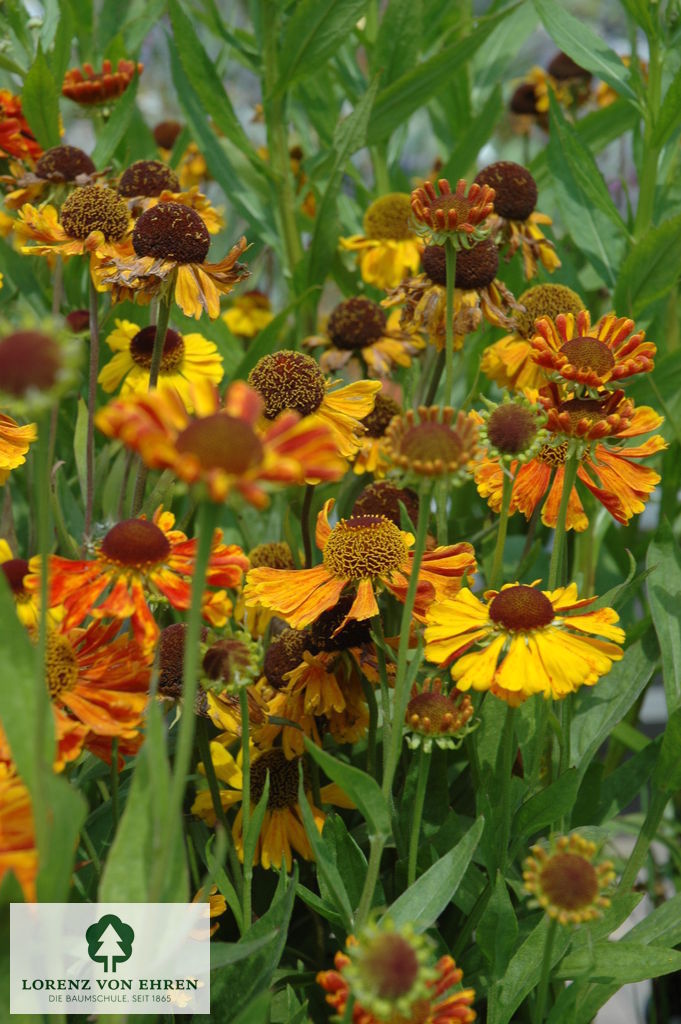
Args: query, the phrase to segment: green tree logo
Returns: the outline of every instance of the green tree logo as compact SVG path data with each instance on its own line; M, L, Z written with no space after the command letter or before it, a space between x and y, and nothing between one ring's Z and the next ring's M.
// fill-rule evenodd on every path
M88 953L92 961L104 964L105 972L116 973L116 963L122 963L128 960L131 955L134 938L134 930L115 915L107 913L87 929L85 936L88 944Z

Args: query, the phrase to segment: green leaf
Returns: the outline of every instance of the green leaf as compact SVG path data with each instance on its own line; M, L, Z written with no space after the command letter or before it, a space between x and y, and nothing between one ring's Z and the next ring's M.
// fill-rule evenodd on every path
M608 286L614 289L616 282L616 270L622 255L627 229L613 203L602 175L591 153L582 145L574 129L564 117L554 97L550 94L550 134L547 152L548 166L553 176L553 187L561 212L564 225L577 239L582 250Z
M655 122L650 143L654 147L658 149L665 145L673 135L681 126L681 66L667 87L664 97Z
M498 872L492 895L476 930L476 942L493 969L493 976L499 980L497 984L503 984L503 975L517 945L518 924L504 877Z
M280 878L287 887L283 890L281 884L269 909L250 928L245 939L236 945L249 948L249 955L216 970L211 979L211 1014L196 1014L193 1019L195 1024L233 1024L238 1014L251 1010L249 1005L254 998L259 998L269 987L285 946L295 896L296 876L286 883L286 877L283 873ZM254 952L250 952L254 944L265 937L268 941ZM251 1018L245 1015L244 1020L250 1022Z
M250 957L277 938L278 930L272 929L253 940L243 941L232 943L217 942L211 941L210 946L210 971L218 970L228 965L232 965Z
M657 907L627 933L627 940L641 941L647 944L675 946L681 944L681 892L677 894Z
M49 809L49 820L47 824L47 840L40 852L40 869L37 881L37 894L39 902L62 902L67 900L71 889L73 868L79 832L88 812L84 796L74 788L65 777L60 777L49 774L43 781L43 797L45 806Z
M617 93L635 100L636 94L628 83L628 70L615 52L589 26L585 20L576 18L562 5L553 0L534 0L534 5L545 28L558 47L578 64L611 85Z
M503 977L503 984L493 991L488 1007L487 1024L508 1024L520 1004L537 985L540 977L549 919L545 914L511 959ZM551 966L559 962L570 943L570 935L567 929L559 928L556 933L551 958Z
M293 13L285 25L281 42L279 76L274 86L274 95L281 95L293 81L319 71L324 62L346 41L365 10L366 0L299 0L291 9Z
M658 25L652 12L656 10L654 6L647 0L621 0L622 5L630 15L644 31L649 38L658 35Z
M26 630L19 625L13 597L4 573L0 573L0 657L4 665L11 666L12 685L0 686L0 720L20 776L30 789L34 788L38 777L35 741L35 723L39 710L39 695L36 688L37 662L36 649L30 641Z
M457 845L434 864L387 909L386 914L398 929L409 922L418 933L430 928L449 904L463 878L483 832L485 819L480 816Z
M519 809L514 820L514 835L519 838L531 835L565 815L569 814L574 805L580 779L576 769L570 768L553 783L529 798Z
M669 524L665 520L660 526L654 539L649 546L646 558L646 566L655 570L648 579L647 588L650 609L661 652L663 677L668 713L672 714L681 704L681 635L678 624L678 616L681 603L681 554Z
M372 56L371 66L373 71L379 73L382 87L386 87L417 64L420 46L423 11L422 0L390 0L382 13Z
M425 105L435 93L447 86L448 82L486 41L492 29L519 7L519 3L512 3L507 8L480 19L478 25L462 39L445 47L438 53L427 59L385 88L377 95L369 126L369 136L373 142L379 142L390 136L394 130L404 124L412 114Z
M56 83L62 83L65 73L69 66L74 35L74 23L72 11L68 4L61 4L59 19L52 50L48 57L50 68Z
M379 80L375 77L351 114L338 125L334 134L333 147L335 157L329 180L316 213L314 233L307 256L307 285L321 284L327 275L328 267L337 244L338 232L337 200L346 164L350 156L364 145L367 138L369 119L377 91Z
M305 737L305 744L307 752L320 766L331 780L339 785L356 806L369 826L369 835L387 839L391 833L391 823L389 806L378 784L372 776L352 766L339 761Z
M134 113L139 77L137 73L121 97L117 101L112 114L104 127L98 134L97 141L92 156L93 161L98 168L103 168L111 159L117 147L126 134Z
M317 871L320 883L323 881L328 893L328 899L332 899L335 907L341 917L346 932L350 932L352 928L353 917L351 905L340 874L317 828L304 787L301 767L301 773L299 781L299 804L304 826L317 863Z
M322 837L330 853L333 852L334 858L349 898L351 906L358 907L360 902L367 865L366 857L354 839L349 833L341 816L332 812L327 815L322 833Z
M620 269L614 300L615 307L620 315L629 315L636 319L654 302L664 297L675 287L680 275L681 251L681 213L657 227L651 228L640 241L635 242L629 249Z
M616 942L606 941L597 942L591 947L573 951L566 956L554 976L559 979L573 979L587 975L590 982L606 982L613 981L622 984L634 983L681 970L681 952L656 946L648 946L625 939Z
M442 177L457 180L464 175L473 164L479 152L489 139L499 119L503 107L501 90L498 85L491 93L480 112L475 116L467 129L458 134L456 143L447 162L442 170Z
M582 687L574 697L574 715L571 728L571 759L581 777L600 747L608 738L614 726L623 719L626 713L647 684L654 670L657 659L654 638L648 633L643 639L630 646L626 651L622 660L615 663L609 673L594 687Z
M262 1022L269 1019L269 1009L272 999L272 995L269 991L265 991L256 996L252 1002L239 1013L237 1017L232 1019L232 1024L262 1024ZM215 1021L214 1016L210 1020Z
M45 149L59 145L60 140L59 125L59 88L39 44L35 59L25 78L21 97L23 113L40 145Z
M169 812L170 770L167 758L161 713L156 702L152 701L147 712L146 740L137 757L133 779L125 809L106 861L99 889L100 902L182 902L188 899L188 883L181 818L177 819L172 835L172 850L167 860L168 870L161 882L159 891L153 891L154 868L159 858L159 846L167 834L166 818Z
M663 792L671 794L681 789L681 758L678 754L681 750L681 705L670 714L663 734L660 752L653 776L654 785ZM678 628L678 617L676 623Z
M270 787L270 775L268 770L266 776L266 780L260 800L252 811L247 832L244 838L243 847L244 852L243 856L244 862L247 864L253 861L256 847L267 807Z
M655 765L659 754L658 744L648 742L645 747L618 767L615 771L605 777L601 783L598 806L592 823L600 823L613 818L624 810L631 803L633 794L641 792ZM677 745L676 751L675 768L679 762ZM680 781L676 788L681 787Z
M76 423L73 436L73 448L75 464L83 503L86 499L86 461L88 413L87 406L83 399L78 397Z

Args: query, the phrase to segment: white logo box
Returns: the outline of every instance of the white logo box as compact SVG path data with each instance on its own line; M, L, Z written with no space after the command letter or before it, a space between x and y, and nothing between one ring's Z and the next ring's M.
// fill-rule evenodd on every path
M36 1014L51 1013L91 1015L113 1013L159 1014L163 1012L210 1013L210 929L208 904L126 904L35 903L10 905L10 1014Z

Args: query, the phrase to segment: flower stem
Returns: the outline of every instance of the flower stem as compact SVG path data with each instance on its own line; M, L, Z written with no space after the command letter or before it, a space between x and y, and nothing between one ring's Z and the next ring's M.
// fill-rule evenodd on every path
M407 659L413 612L417 590L420 565L424 551L429 517L430 483L426 480L421 484L420 493L418 523L408 588L402 616L394 692L392 723L389 750L383 780L383 792L387 799L390 795L401 748L404 718L409 696L407 669L408 665Z
M541 970L540 979L535 1007L534 1020L534 1024L543 1024L548 992L548 988L551 971L551 962L555 937L558 925L557 920L552 919L549 923L546 935Z
M548 589L553 590L564 582L564 552L566 537L566 524L569 501L576 477L578 465L578 454L576 449L569 454L565 464L562 494L555 529L549 570Z
M654 128L658 119L661 97L661 78L662 70L659 43L655 35L649 38L648 93L647 98L646 125L641 152L642 156L639 177L639 193L634 225L634 238L639 239L648 231L653 219L655 194L657 183L657 174L660 152L659 146L653 145Z
M499 793L500 817L501 826L498 833L497 858L497 865L502 877L505 871L508 853L511 823L511 784L513 763L516 751L514 746L515 730L515 708L509 704L507 707L498 756L498 780L497 784Z
M509 514L514 478L510 471L503 469L502 498L494 556L489 581L490 589L498 589L501 582L503 565L503 557L507 531Z
M110 774L111 790L111 800L112 820L114 831L117 829L119 818L119 785L118 762L118 737L113 737L111 748L111 770Z
M446 477L437 482L435 490L437 523L437 541L439 545L446 545L448 541L447 502L448 492L448 486Z
M199 645L201 622L201 610L205 581L219 506L209 501L202 501L199 505L197 517L198 543L192 582L191 601L187 622L183 661L183 679L182 688L184 712L180 720L165 826L165 833L152 880L152 894L157 896L161 893L176 830L181 822L182 806L191 759L195 727L194 706L198 683Z
M426 751L423 742L419 748L417 785L413 807L408 860L408 887L414 883L416 876L416 868L422 817L427 783L431 761L430 750Z
M98 367L99 363L99 329L98 312L99 296L91 277L89 281L89 319L90 341L90 355L88 385L88 413L86 443L86 500L84 534L86 541L90 536L92 524L95 488L94 484L95 470L94 419L96 408Z
M232 874L238 892L242 889L243 883L242 868L234 846L231 830L221 801L220 790L211 753L206 719L197 715L196 723L198 752L203 765L216 819L224 829L228 844L227 849Z
M307 484L305 491L301 516L301 527L305 561L304 566L305 570L311 568L312 562L312 535L311 512L315 486L314 484Z
M158 304L156 326L149 375L148 391L153 391L157 386L167 332L174 287L169 287L165 291ZM143 504L148 470L140 457L138 465L131 511L132 518L140 514Z
M246 687L240 686L239 693L241 714L242 774L242 816L243 844L245 848L247 834L249 829L251 813L250 774L250 740L248 698ZM243 872L244 876L243 895L243 915L244 931L248 931L251 925L252 913L251 909L253 864L252 859L244 857Z
M34 785L31 792L33 811L40 862L47 858L47 849L54 824L50 825L50 817L45 802L46 784L52 768L54 745L54 732L52 708L46 684L47 620L49 597L49 561L51 526L49 489L49 458L48 415L42 415L38 423L38 438L33 450L34 456L35 506L37 522L37 546L40 557L40 596L35 687L35 721L34 725L36 768Z
M431 406L434 401L442 374L445 363L446 355L445 349L443 349L437 354L437 358L434 364L429 386L425 401L425 406Z
M370 850L366 876L355 920L355 930L361 928L368 918L372 905L374 892L378 878L382 853L386 840L381 836L375 835L370 838Z
M627 863L619 884L619 889L625 892L633 886L639 871L645 862L649 847L656 834L669 798L669 793L659 790L654 790L641 830L638 835L634 848Z
M446 356L445 379L445 395L443 404L446 405L452 402L454 383L454 331L453 327L455 278L456 272L456 250L452 241L448 236L445 243L446 271L446 341L445 348Z

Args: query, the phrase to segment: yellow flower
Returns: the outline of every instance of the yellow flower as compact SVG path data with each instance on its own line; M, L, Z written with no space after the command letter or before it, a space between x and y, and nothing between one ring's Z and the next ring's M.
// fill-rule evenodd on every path
M25 456L31 444L37 440L37 427L35 423L20 426L16 421L6 414L0 413L0 485L4 484L7 480L11 471L25 463Z
M584 611L596 598L578 600L576 583L549 592L516 583L504 585L500 591L487 591L482 602L468 589L462 589L454 598L431 604L426 613L426 658L442 667L451 665L451 675L458 689L492 690L501 698L542 694L547 698L560 699L584 685L593 685L612 668L612 661L621 660L625 632L615 624L620 619L612 608Z
M94 279L96 266L101 258L118 256L121 245L128 234L131 224L125 200L112 189L96 185L75 187L59 211L49 204L37 208L27 203L20 209L18 230L23 238L33 243L21 247L24 253L49 257L58 254L65 258L75 255L90 255Z
M531 856L525 859L523 875L525 890L535 897L531 905L542 907L550 917L562 925L578 924L602 917L602 910L610 906L610 901L603 893L615 879L612 861L604 861L597 865L593 863L597 845L576 834L559 837L552 842L549 851L538 845L531 848Z
M422 245L412 229L410 196L405 193L390 193L374 201L364 215L364 234L340 239L341 248L357 253L362 278L365 282L383 290L397 285L405 277L417 271Z
M241 295L232 300L230 308L222 315L222 319L232 333L238 337L249 339L254 337L268 325L274 318L269 299L265 294L256 290L252 290Z
M168 328L159 373L159 385L175 387L188 411L194 411L189 386L190 382L207 380L217 385L224 376L223 360L215 344L198 333L182 334ZM149 373L156 328L154 324L141 329L138 325L129 321L116 319L116 328L106 339L107 344L116 353L100 372L98 381L104 391L111 394L122 382L121 396L144 393L149 390Z
M328 320L323 334L306 338L304 345L310 348L325 347L318 364L324 372L334 372L347 365L354 356L361 355L370 376L385 378L398 368L411 366L412 357L425 347L425 341L411 328L403 330L400 326L400 314L395 310L387 320L384 312L379 304L363 296L357 296L343 301L333 311Z

